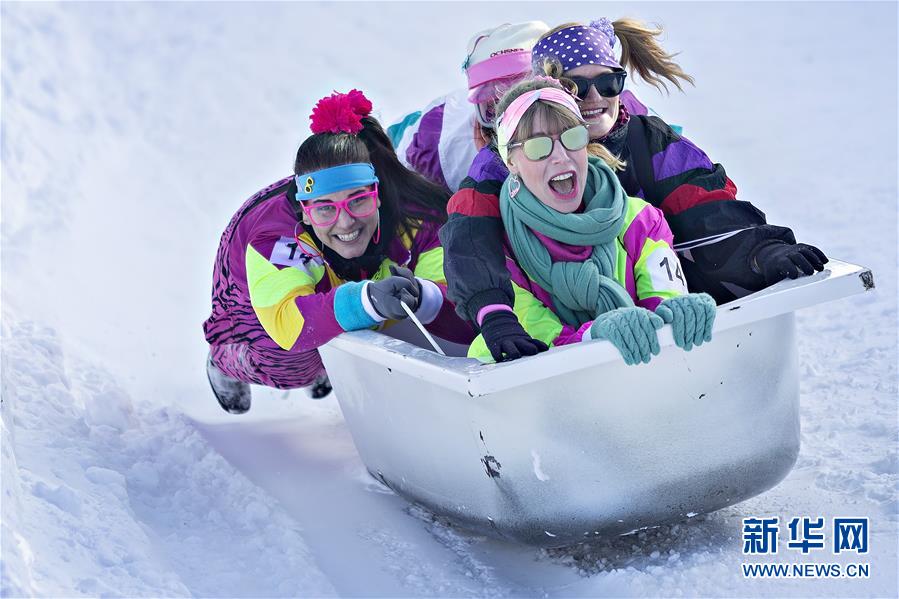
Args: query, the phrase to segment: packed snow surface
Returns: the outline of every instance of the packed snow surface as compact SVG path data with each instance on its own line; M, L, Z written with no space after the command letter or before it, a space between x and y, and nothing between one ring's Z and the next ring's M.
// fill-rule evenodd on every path
M333 396L316 403L302 393L254 389L254 408L246 417L226 416L213 401L203 371L206 349L199 325L208 313L212 262L221 232L235 209L252 193L289 172L314 101L333 90L363 89L386 123L465 83L460 68L469 35L502 22L539 18L551 24L596 18L597 3L415 4L77 3L2 3L2 596L751 596L897 596L897 545L897 7L895 3L601 4L609 17L631 15L666 26L665 43L697 84L667 97L638 82L631 89L728 169L742 196L765 211L770 222L792 226L798 238L875 272L876 291L801 311L798 317L801 388L802 448L796 467L779 486L740 505L666 526L552 552L507 544L468 533L401 499L366 474ZM869 516L871 530L868 579L746 580L740 571L742 517ZM831 560L781 552L776 561L817 563ZM534 453L534 473L545 476Z

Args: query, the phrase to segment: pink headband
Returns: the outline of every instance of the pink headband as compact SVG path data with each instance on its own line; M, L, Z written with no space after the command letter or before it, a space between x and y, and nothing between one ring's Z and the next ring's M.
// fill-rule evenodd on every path
M471 91L469 99L486 84L497 80L517 76L523 76L531 71L531 50L516 50L503 53L473 65L467 69L468 86Z
M508 144L512 138L522 117L533 104L539 100L559 104L567 108L580 119L582 119L580 111L573 97L565 91L555 87L547 87L523 93L512 102L501 115L497 127L498 147L502 160L508 165Z

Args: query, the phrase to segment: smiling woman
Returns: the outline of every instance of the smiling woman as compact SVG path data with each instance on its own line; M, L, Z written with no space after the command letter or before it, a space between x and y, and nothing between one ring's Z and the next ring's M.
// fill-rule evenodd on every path
M302 221L305 226L310 227L321 243L344 259L350 260L363 256L372 238L375 244L380 243L380 217L378 213L381 204L378 196L377 181L373 167L366 163L353 163L317 171L316 175L306 174L304 179L298 174L298 185L303 182L303 190L296 193L303 212ZM304 171L303 164L298 164L297 170ZM342 189L349 184L349 189Z
M250 383L286 389L313 385L312 396L323 397L331 388L316 349L342 332L379 326L386 321L406 318L404 302L429 329L448 340L466 343L474 336L470 327L457 317L451 304L446 301L442 251L436 231L445 218L446 192L400 164L381 125L370 116L371 104L360 91L324 97L312 112L312 134L298 148L293 175L257 193L240 208L223 234L215 264L212 316L203 324L210 351L206 369L215 395L224 410L238 414L250 409Z

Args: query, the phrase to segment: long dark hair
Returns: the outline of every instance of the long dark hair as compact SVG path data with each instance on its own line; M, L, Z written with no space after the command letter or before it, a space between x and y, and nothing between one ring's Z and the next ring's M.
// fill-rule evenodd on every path
M378 188L381 205L379 212L381 232L379 243L371 242L362 257L347 260L323 244L309 227L308 231L339 277L348 280L358 280L365 274L371 275L379 266L394 239L405 234L412 235L420 220L443 224L446 220L446 208L449 197L448 191L403 166L396 155L390 139L376 119L367 116L360 119L363 127L359 134L341 133L320 133L309 136L299 147L294 166L294 173L300 175L330 167L359 162L372 164L379 181ZM302 210L297 206L298 216Z

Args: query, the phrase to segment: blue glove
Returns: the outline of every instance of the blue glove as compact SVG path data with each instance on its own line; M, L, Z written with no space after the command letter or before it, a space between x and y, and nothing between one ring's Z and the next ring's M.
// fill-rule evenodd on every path
M671 324L674 338L676 345L686 351L690 351L694 347L711 340L712 336L712 330L716 314L716 304L712 297L705 293L690 293L685 295L663 300L654 312L666 323Z
M609 341L619 350L626 364L631 365L649 362L652 355L659 355L660 349L656 331L664 325L663 320L657 315L643 308L637 307L630 307L617 309L602 314L595 319L589 330L589 339L605 339Z

